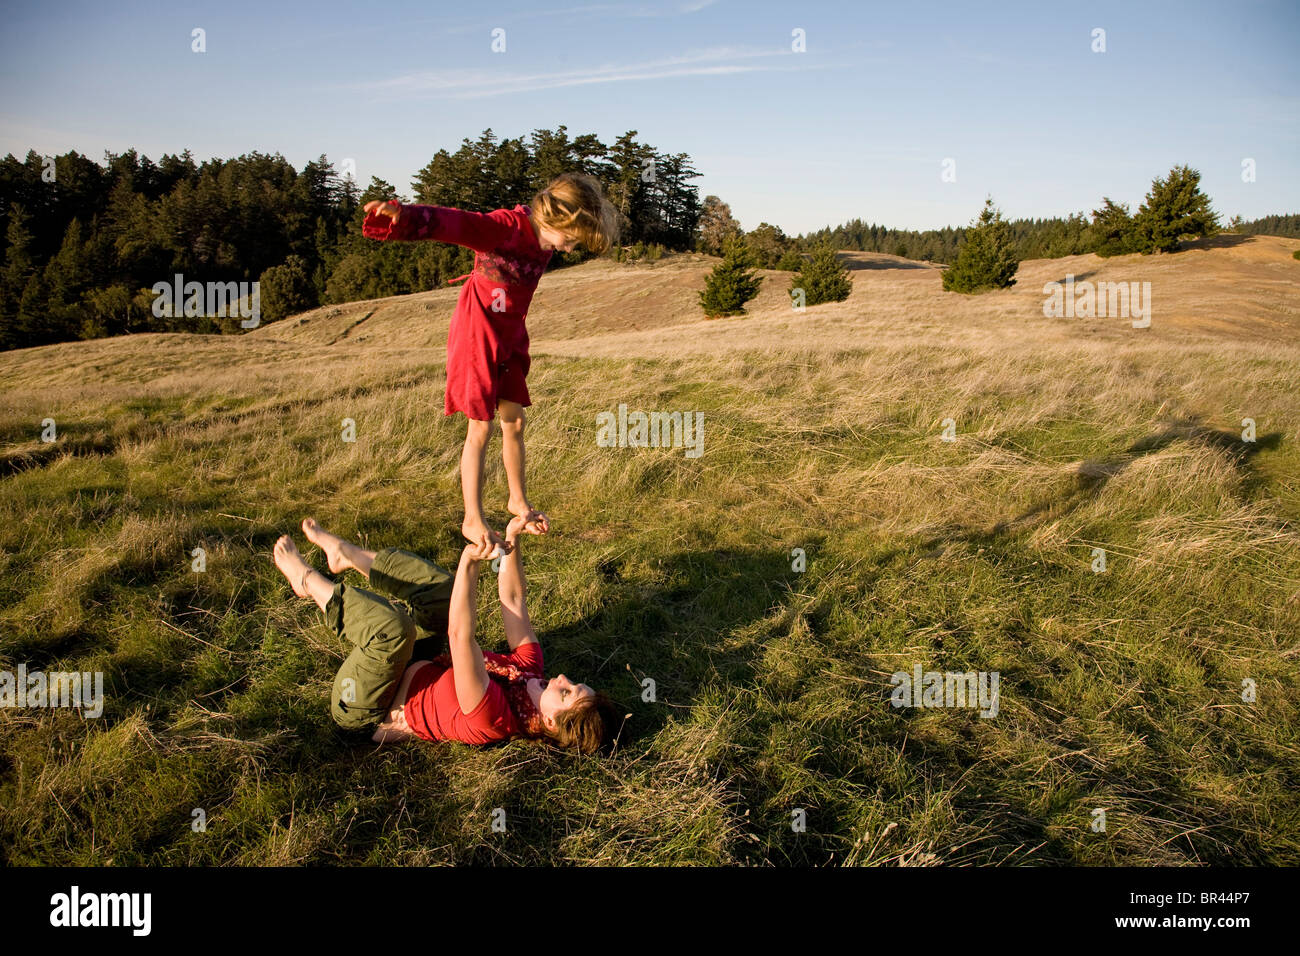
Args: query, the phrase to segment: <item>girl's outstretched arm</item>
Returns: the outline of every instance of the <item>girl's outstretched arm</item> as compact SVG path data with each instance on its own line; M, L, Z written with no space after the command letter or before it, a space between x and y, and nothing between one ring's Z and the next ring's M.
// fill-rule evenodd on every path
M524 527L523 519L517 516L509 523L506 532L506 542L510 552L501 558L498 581L499 599L502 611L504 630L512 652L524 644L537 641L536 635L529 618L526 605L526 585L523 572L519 540Z
M508 211L503 209L486 214L442 206L398 203L395 199L385 202L373 201L365 205L366 215L363 225L363 235L378 240L431 240L460 245L484 253L492 252L507 242L514 233L515 225Z
M470 714L481 702L488 688L488 679L483 654L475 638L476 586L480 561L490 553L490 548L471 545L464 548L454 582L449 608L448 625L449 646L457 700L463 714Z

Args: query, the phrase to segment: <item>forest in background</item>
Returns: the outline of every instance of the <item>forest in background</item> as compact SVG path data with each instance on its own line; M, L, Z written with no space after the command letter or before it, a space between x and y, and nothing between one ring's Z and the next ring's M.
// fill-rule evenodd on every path
M920 231L894 229L858 220L792 238L765 221L747 232L732 218L727 204L714 195L700 200L690 157L637 142L634 129L607 146L591 133L571 138L564 127L501 140L490 128L452 153L442 149L413 177L410 196L374 176L363 190L323 155L296 171L278 152L196 163L188 150L153 161L132 149L97 163L75 151L47 158L31 150L21 162L11 154L0 161L0 230L5 235L0 263L0 349L145 331L238 332L241 313L185 315L183 308L156 315L154 284L182 275L185 282L259 283L262 323L318 306L433 289L472 268L473 251L440 243L378 243L361 236L362 206L372 199L388 198L481 211L524 204L558 174L572 170L594 175L623 217L621 243L607 254L621 260L680 250L720 255L730 237L741 237L759 267L797 270L802 257L823 246L885 253L941 263L954 262L967 227ZM1100 238L1083 212L1060 218L1009 221L1018 259L1058 257L1097 250ZM1280 215L1243 223L1237 218L1226 227L1240 233L1300 236L1300 215ZM579 262L586 256L579 252L553 256L552 267Z

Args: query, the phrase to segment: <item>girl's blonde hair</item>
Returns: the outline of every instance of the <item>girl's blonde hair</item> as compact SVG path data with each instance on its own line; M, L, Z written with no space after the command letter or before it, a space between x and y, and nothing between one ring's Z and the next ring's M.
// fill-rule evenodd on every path
M601 256L614 245L619 235L619 217L617 211L603 195L599 181L587 174L572 172L559 175L533 197L530 204L533 216L540 224L576 239L586 250Z

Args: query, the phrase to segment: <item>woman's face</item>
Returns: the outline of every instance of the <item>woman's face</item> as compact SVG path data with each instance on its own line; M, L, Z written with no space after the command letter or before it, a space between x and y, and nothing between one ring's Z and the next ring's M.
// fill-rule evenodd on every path
M594 696L594 690L585 684L574 684L565 675L561 674L542 683L539 710L544 722L550 727L553 723L555 715L577 704Z

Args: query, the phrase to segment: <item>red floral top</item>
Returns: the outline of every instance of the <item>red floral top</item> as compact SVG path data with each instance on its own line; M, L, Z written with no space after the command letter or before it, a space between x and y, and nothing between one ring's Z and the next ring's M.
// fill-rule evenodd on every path
M477 251L473 272L448 281L465 280L449 330L446 415L459 411L476 420L491 420L495 407L499 366L516 368L518 399L523 404L529 404L522 380L530 366L525 319L536 287L554 251L541 248L531 220L531 208L523 205L481 213L433 205L403 204L397 221L373 211L365 216L363 235L376 240L434 240L460 245Z
M449 284L474 276L505 287L511 305L505 312L525 313L534 291L553 253L540 247L531 223L531 208L526 205L480 213L448 207L403 203L397 223L389 217L373 213L368 214L363 225L364 236L380 240L433 240L460 245L477 251L473 272L451 279Z

